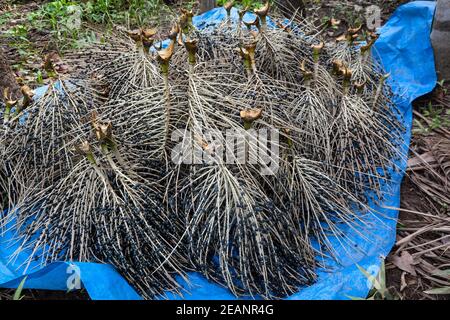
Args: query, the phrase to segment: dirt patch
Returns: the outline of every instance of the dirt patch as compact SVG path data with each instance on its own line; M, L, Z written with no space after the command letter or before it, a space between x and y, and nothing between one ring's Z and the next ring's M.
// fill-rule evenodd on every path
M436 299L445 299L446 297L435 295L428 295L423 292L432 288L432 284L421 276L413 275L395 265L392 261L394 257L400 255L397 251L400 246L395 246L392 251L386 262L386 277L387 285L393 293L402 299L411 300ZM415 185L408 176L405 178L401 188L401 209L423 212L430 212L430 201ZM408 228L412 222L424 221L422 217L412 212L404 211L399 211L399 217L397 242L404 238L400 235L402 228Z
M439 275L439 270L448 270L450 266L450 199L448 195L450 179L450 131L450 100L448 96L448 87L439 85L434 92L418 99L414 104L414 112L415 116L413 130L414 135L410 147L410 166L402 186L401 195L401 208L398 226L397 243L387 260L387 275L388 285L394 287L404 299L449 299L449 295L431 295L424 292L428 290L450 285L448 277ZM410 256L409 267L398 262L400 256L405 262ZM393 263L396 258L398 263Z

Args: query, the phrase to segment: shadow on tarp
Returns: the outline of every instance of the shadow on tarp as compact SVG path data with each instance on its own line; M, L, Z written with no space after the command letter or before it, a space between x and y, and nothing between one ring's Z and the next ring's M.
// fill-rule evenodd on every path
M390 84L393 90L397 95L394 101L403 116L404 124L407 129L404 136L407 146L411 138L412 110L411 104L413 100L431 91L434 87L437 80L435 71L433 51L431 46L430 35L435 5L432 1L415 1L399 7L380 31L380 36L374 47L374 53L379 59L386 71L391 73ZM370 235L370 239L363 239L353 230L343 227L342 231L352 244L340 245L335 241L339 261L326 261L327 270L331 271L318 270L319 280L309 287L299 288L299 292L287 299L349 299L349 297L366 297L370 288L367 278L356 266L360 266L372 274L376 274L379 270L382 258L388 255L395 242L397 217L398 211L384 208L389 207L398 207L400 203L400 189L403 173L396 173L392 178L393 182L388 186L390 195L386 197L382 204L383 208L374 205L371 207L382 215L367 215L367 229L357 230L363 234ZM30 270L36 270L28 274L25 287L31 289L66 290L75 283L73 279L78 275L82 285L87 291L92 299L140 299L139 295L112 266L98 263L57 262L40 269L38 262L33 262ZM14 246L11 241L13 234L10 230L0 237L0 287L17 288L24 275L22 264L26 257L25 252L13 263L8 263L8 259L14 250ZM183 286L186 290L182 297L168 293L170 299L236 299L229 291L221 286L210 282L198 273L189 273L189 284L182 282ZM222 21L226 17L225 9L217 8L194 18L194 24L199 28L211 27ZM406 160L398 164L402 170L406 168ZM407 151L406 145L403 151L406 159Z

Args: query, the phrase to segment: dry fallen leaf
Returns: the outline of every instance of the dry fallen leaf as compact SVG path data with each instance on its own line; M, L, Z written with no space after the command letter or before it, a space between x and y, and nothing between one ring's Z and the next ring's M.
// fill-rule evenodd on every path
M402 251L399 256L393 256L391 259L392 263L400 269L409 273L414 276L416 276L416 272L414 266L414 260L411 254L410 254L406 251Z
M405 275L406 277L406 272L402 272L401 277L401 281L400 292L404 292L403 291L408 285L406 281Z

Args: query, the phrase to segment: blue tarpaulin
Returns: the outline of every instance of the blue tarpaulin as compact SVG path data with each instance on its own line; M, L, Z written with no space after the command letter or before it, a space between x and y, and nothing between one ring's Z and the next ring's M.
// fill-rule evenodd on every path
M378 58L386 71L391 73L389 80L392 90L396 93L395 104L403 114L404 124L407 129L405 133L406 146L410 143L412 119L412 101L432 90L437 80L435 71L433 51L431 46L430 35L435 6L435 2L425 1L415 1L399 7L380 31L380 36L373 50L374 55ZM382 258L388 255L394 244L398 211L391 209L400 206L400 186L404 173L396 173L392 178L390 185L384 187L389 189L389 194L379 206L373 205L373 209L382 214L367 216L368 230L358 230L363 234L370 235L370 239L362 239L355 231L344 227L341 231L354 243L350 245L340 245L335 241L338 261L326 260L326 269L318 270L318 282L308 287L303 288L287 299L348 299L352 297L366 298L371 285L364 274L359 270L358 265L374 275L379 271ZM68 288L76 288L78 278L80 285L86 289L92 299L106 300L111 299L140 299L140 297L121 275L110 265L95 263L55 262L42 268L38 263L34 261L28 269L25 288L67 291ZM0 287L17 288L25 275L23 263L28 255L24 252L14 261L8 260L15 248L12 241L13 229L0 235ZM189 284L182 283L186 291L182 297L169 294L171 299L236 299L228 290L207 280L198 273L189 273ZM216 24L226 17L225 9L217 8L194 18L194 24L199 28ZM406 159L398 164L402 170L406 168ZM406 158L407 146L403 150Z

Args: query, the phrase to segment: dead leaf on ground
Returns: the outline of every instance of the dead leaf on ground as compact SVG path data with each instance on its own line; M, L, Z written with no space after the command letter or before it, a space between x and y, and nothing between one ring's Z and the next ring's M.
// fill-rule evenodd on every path
M404 292L403 291L408 285L406 281L406 272L402 272L401 277L401 281L400 292Z
M406 251L402 251L399 256L395 256L391 257L391 262L400 269L409 273L414 276L416 276L417 275L414 267L414 259L411 254L410 254Z

